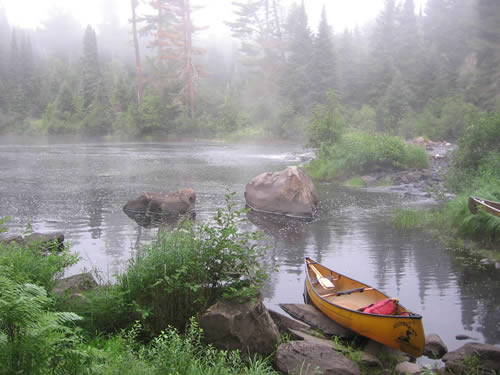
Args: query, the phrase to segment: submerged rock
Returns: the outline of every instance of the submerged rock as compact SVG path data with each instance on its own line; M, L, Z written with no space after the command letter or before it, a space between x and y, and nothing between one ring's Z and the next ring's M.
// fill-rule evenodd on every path
M261 174L255 177L246 185L245 194L245 198L248 206L254 210L294 217L308 218L312 218L319 206L319 199L314 185L310 177L299 168L294 166L278 172L269 172Z

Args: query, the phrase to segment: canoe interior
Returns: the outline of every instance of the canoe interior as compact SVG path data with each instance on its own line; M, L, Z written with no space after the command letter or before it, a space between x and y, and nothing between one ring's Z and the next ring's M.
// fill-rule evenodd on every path
M309 259L308 275L311 282L311 285L318 294L329 302L341 307L356 311L369 305L385 299L389 297L383 293L367 285L343 275L335 272ZM315 268L325 277L333 282L335 288L325 288L317 282L317 276L310 266ZM409 313L411 312L398 303L396 314ZM354 290L364 288L358 291L355 291L349 294L337 295L337 293L341 293L347 291Z
M421 316L413 313L397 302L395 311L391 315L367 313L358 310L390 297L380 291L365 284L329 269L315 262L311 258L306 258L306 298L328 317L341 325L354 331L359 334L386 345L408 353L414 357L418 357L423 354L425 343L425 337Z

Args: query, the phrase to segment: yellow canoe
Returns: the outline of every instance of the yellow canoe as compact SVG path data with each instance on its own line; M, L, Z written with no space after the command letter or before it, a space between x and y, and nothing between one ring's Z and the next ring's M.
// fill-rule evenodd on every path
M474 214L476 214L478 210L478 208L483 210L493 215L498 216L500 217L500 202L497 202L479 198L475 197L469 197L468 206L470 211Z
M343 326L373 340L405 352L415 357L419 357L423 354L425 343L425 337L422 322L422 316L413 313L401 305L396 299L392 299L376 289L331 270L309 258L305 258L306 277L304 297L306 302L310 302L331 319ZM390 315L384 315L372 312L387 302L392 306L393 310ZM362 312L363 309L370 312Z

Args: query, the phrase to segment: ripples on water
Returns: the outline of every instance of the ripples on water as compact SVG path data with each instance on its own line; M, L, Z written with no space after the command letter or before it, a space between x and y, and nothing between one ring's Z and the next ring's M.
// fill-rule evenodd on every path
M91 268L98 268L105 279L122 269L137 250L155 238L157 229L140 227L123 213L122 208L127 201L149 191L169 192L188 186L197 191L196 222L209 221L217 208L224 207L224 195L227 190L236 192L235 200L240 207L244 206L243 194L246 183L257 174L299 164L304 151L300 147L280 146L240 146L220 144L179 143L173 144L145 143L97 144L0 145L0 216L11 215L11 234L22 232L29 221L36 231L63 231L73 247L82 257L82 261L69 270L70 274ZM403 205L414 205L419 203L395 194L340 188L334 184L323 183L317 185L322 205L319 216L310 223L265 215L249 215L248 229L259 229L268 234L266 243L272 245L266 261L280 266L280 273L273 274L264 292L265 301L270 308L278 310L278 303L302 303L304 256L309 256L335 270L383 290L387 294L398 297L405 306L423 315L426 333L437 332L452 350L463 343L455 340L455 334L466 334L481 341L496 344L500 343L500 273L483 271L461 265L438 243L423 232L400 233L392 228L390 218L393 208Z

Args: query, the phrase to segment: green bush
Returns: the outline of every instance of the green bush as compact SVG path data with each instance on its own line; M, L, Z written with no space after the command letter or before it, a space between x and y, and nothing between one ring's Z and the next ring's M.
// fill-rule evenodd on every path
M424 149L413 145L407 145L400 138L386 135L370 135L362 133L352 133L344 136L343 140L339 144L331 145L323 144L320 148L317 159L313 160L308 166L308 170L312 178L329 179L336 177L347 177L372 171L379 168L401 169L408 168L425 168L429 165L427 155Z
M313 120L308 128L309 138L309 146L314 147L319 147L323 144L331 145L339 142L346 126L345 114L346 110L336 98L334 94L330 92L328 95L328 104L324 105L318 105L313 112Z
M78 261L79 257L75 254L71 254L66 246L62 252L52 251L45 253L40 249L40 244L34 243L27 246L22 246L14 242L7 244L0 242L0 267L5 266L9 266L5 272L8 272L8 277L20 283L32 283L43 287L47 290L51 290L57 278L62 276L65 269Z
M477 169L485 157L492 151L500 151L500 113L485 114L476 122L467 127L463 135L458 142L458 149L455 161L455 166L464 169Z
M217 210L213 224L203 224L198 228L186 225L169 233L160 232L159 237L150 247L143 250L132 262L125 273L119 276L118 281L126 303L134 309L134 318L143 321L155 335L169 325L182 329L189 318L204 312L206 308L220 298L235 299L246 299L254 297L258 294L267 274L261 262L265 250L257 247L258 232L241 232L238 227L243 220L244 210L235 210L231 200L232 194L226 195L227 210Z

